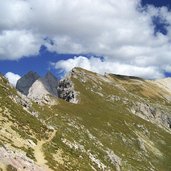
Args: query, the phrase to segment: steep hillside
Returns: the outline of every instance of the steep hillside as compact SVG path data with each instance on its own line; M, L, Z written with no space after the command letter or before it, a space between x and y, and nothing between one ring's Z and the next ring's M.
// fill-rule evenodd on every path
M47 96L56 103L47 103L44 101L40 104L19 93L13 88L9 84L1 75L0 82L0 159L0 168L10 170L15 168L22 170L51 170L60 171L73 170L88 171L92 170L131 171L171 171L171 109L171 91L162 87L155 81L144 80L139 78L108 74L104 76L79 68L74 68L67 77L60 81L58 87L58 97Z

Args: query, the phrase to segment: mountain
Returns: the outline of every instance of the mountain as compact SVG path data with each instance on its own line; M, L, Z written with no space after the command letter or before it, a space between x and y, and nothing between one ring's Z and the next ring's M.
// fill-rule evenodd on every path
M4 77L0 75L0 166L1 170L17 170L66 171L78 170L83 171L99 170L110 171L171 171L171 106L171 90L168 88L171 83L171 79L153 80L145 80L137 77L109 74L101 75L79 68L74 68L65 79L57 81L52 75L41 78L31 81L27 89L29 94L33 89L39 98L43 84L44 88L42 94L46 90L46 97L56 103L46 103L46 101L37 102L37 99L31 98L25 92L22 94L10 85ZM41 88L37 87L38 81L41 85ZM52 81L47 81L52 76ZM52 86L53 84L53 88L47 89Z
M43 99L49 94L50 95L58 97L56 96L58 96L58 92L57 90L58 86L58 82L59 82L55 76L50 72L49 72L42 78L40 78L36 80L35 81L29 89L28 94L27 96L32 99L40 102Z
M29 90L33 83L40 77L37 73L31 71L29 72L17 81L16 87L17 89L18 90L25 95L28 95Z

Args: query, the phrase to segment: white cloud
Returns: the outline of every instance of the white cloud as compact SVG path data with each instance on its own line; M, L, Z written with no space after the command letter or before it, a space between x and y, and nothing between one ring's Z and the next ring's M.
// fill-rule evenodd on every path
M11 60L18 59L26 55L34 55L38 54L40 47L38 40L36 37L36 35L32 35L32 34L24 30L19 31L17 30L14 30L10 31L3 31L0 35L0 55L1 59L9 59Z
M82 56L77 56L79 57L75 57L72 59L65 60L61 60L56 63L52 63L53 67L55 67L55 68L65 72L66 73L68 73L72 68L77 67L81 67L88 70L102 74L107 73L113 73L117 74L128 75L137 76L150 79L161 78L165 76L155 67L140 67L132 65L124 64L117 62L114 63L114 62L102 60L99 58L93 57L89 58Z
M23 0L0 0L0 9L1 13L0 24L0 31L5 30L20 29L24 28L25 29L27 25L28 27L29 22L28 18L30 14L30 7L28 2Z
M21 58L24 56L34 55L39 53L39 49L42 44L46 45L49 51L60 53L83 54L90 54L104 56L106 62L115 63L115 65L120 64L123 66L130 66L136 68L152 68L161 75L168 68L168 64L171 63L171 57L170 53L171 49L171 12L166 7L156 8L153 6L141 7L141 0L120 0L119 3L115 0L48 0L0 0L0 9L2 16L0 19L0 59L9 59L13 60ZM158 32L155 36L154 33L154 26L152 22L152 16L160 17L164 22L168 24L166 27L168 34L164 35ZM53 44L48 42L50 41L43 39L47 37L53 41Z
M14 87L15 87L17 82L21 77L17 74L15 74L11 72L7 72L5 75L5 76Z

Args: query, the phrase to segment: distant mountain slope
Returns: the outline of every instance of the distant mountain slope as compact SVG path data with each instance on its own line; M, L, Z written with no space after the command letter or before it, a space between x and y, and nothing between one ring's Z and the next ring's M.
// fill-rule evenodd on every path
M47 97L56 103L47 103L43 101L40 104L21 94L11 87L4 77L0 76L0 168L5 169L15 168L23 170L52 170L56 171L69 170L92 171L90 170L119 171L171 171L171 165L170 161L171 157L171 91L160 86L156 81L144 80L139 78L107 74L103 76L80 68L76 68L71 71L69 75L58 83L57 88L59 98L53 97L51 93ZM76 102L71 103L67 101Z

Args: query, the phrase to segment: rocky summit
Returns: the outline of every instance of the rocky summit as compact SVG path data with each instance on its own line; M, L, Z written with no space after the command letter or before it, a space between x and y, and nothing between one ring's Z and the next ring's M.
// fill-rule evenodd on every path
M45 97L45 96L49 94L49 95L56 96L57 98L58 94L57 87L58 87L58 83L59 81L57 79L52 73L48 72L45 76L36 80L35 81L30 88L27 96L32 99L36 101L36 100L39 101L43 100Z
M35 81L40 77L37 73L31 71L29 72L21 78L19 79L16 85L17 90L24 94L24 95L28 95L29 91L30 88Z
M17 83L16 89L10 85L8 81L4 76L0 75L0 170L53 171L95 171L170 171L171 169L171 79L169 78L158 80L145 80L137 77L108 74L102 75L85 70L81 68L74 68L66 77L61 80L57 80L55 76L49 72L43 77L33 72L30 72L22 77Z

